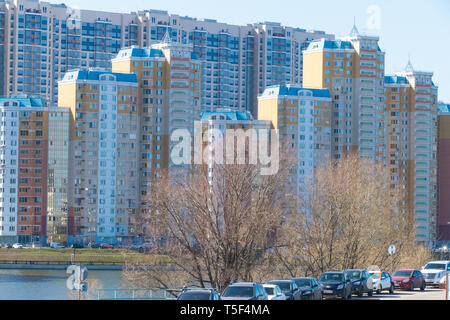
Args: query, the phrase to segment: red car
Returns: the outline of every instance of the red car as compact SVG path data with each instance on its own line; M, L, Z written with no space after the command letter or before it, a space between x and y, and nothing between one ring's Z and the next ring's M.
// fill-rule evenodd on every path
M421 292L425 290L426 284L425 279L423 275L419 270L411 269L402 269L394 272L392 278L394 283L394 287L400 289L404 289L412 291L416 288L420 288Z

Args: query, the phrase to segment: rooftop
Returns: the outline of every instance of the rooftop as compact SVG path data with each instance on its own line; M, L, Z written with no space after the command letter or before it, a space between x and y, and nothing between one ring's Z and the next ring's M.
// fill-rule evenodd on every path
M450 115L450 104L439 103L438 106L438 113L440 114L444 114L449 113Z
M311 41L309 45L306 50L306 51L313 50L336 49L345 50L352 50L354 49L352 44L350 41L336 40L330 40L324 38Z
M47 107L48 105L46 100L39 97L21 96L17 96L13 95L9 97L1 97L0 100L0 106L14 106L14 105L10 103L12 102L19 104L15 106L22 107Z
M317 98L330 98L329 89L322 89L304 88L299 86L287 85L279 85L277 86L271 86L267 87L263 94L264 95L273 95L294 96L298 96L300 91L307 91L312 94L306 96L311 96Z
M135 57L141 58L156 57L164 57L162 50L158 49L150 48L152 47L143 48L135 46L132 47L124 48L120 50L116 58Z
M384 81L385 79L385 84L405 84L409 85L409 82L406 77L402 76L398 76L396 75L394 76L385 76Z
M147 47L131 46L133 47L122 48L114 59L133 58L163 58L164 56L162 49L153 47ZM167 32L162 42L158 44L172 44L178 46L191 46L189 45L183 45L176 42L172 42L168 35L167 36ZM194 60L197 59L197 56L193 51L190 58Z
M76 69L70 70L64 75L63 81L80 80L99 81L101 75L110 75L114 77L113 81L122 82L126 82L137 83L137 79L135 73L115 73L107 70L89 69Z
M253 120L251 115L249 112L245 111L236 111L225 109L218 109L214 111L205 111L201 113L201 120L204 121L212 120L213 115L214 116L221 115L225 117L227 121L248 121Z

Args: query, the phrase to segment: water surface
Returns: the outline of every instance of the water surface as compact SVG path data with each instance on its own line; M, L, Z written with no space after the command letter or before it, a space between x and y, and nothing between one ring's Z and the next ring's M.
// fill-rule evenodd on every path
M78 299L78 293L66 289L66 281L70 275L64 270L18 270L0 269L0 300L71 300ZM82 294L81 299L97 299L98 290L113 289L120 289L129 288L126 281L122 277L122 271L89 270L87 279L88 285L88 292Z

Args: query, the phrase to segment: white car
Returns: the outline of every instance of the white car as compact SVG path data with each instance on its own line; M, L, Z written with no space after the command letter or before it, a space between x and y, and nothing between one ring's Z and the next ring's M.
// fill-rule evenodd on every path
M286 300L286 297L284 293L283 293L278 285L268 284L263 284L263 286L268 296L268 300Z
M20 243L17 243L13 244L12 248L17 249L23 249L23 245L20 244Z
M373 281L373 288L376 293L379 294L383 291L389 291L389 293L393 293L394 291L394 287L393 282L390 275L386 272L376 271L370 271L369 274L370 274Z
M441 261L432 261L428 263L423 267L421 271L424 276L427 286L439 286L439 284L444 282L447 273L450 273L450 261L446 260Z
M50 246L52 248L65 248L65 246L58 243L51 243Z

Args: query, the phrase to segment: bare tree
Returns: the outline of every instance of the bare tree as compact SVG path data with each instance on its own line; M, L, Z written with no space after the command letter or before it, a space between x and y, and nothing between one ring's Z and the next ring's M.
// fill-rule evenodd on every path
M300 199L302 211L299 215L291 215L284 231L285 248L276 250L277 257L290 276L307 275L317 276L322 272L336 269L365 268L371 265L377 265L382 268L390 268L399 264L407 253L416 247L411 224L411 220L397 212L397 192L390 187L388 175L384 168L373 161L351 156L349 158L322 164L315 170L314 179L310 181L304 197ZM390 244L396 244L399 253L394 257L389 257L387 250Z
M294 167L287 161L279 166L287 169L274 176L261 176L257 166L243 165L217 165L212 168L200 167L188 179L184 176L171 182L157 185L150 200L152 210L143 217L147 224L146 232L156 240L150 254L166 255L165 262L144 271L131 267L127 274L137 282L156 288L171 289L190 284L222 290L231 282L236 280L264 282L276 278L289 278L297 276L317 276L324 271L360 268L376 265L385 270L391 271L400 266L420 267L431 255L426 248L417 245L414 238L412 213L402 214L397 210L398 204L397 190L391 187L389 175L385 168L370 160L351 156L339 161L324 163L315 170L313 177L302 186L301 198L293 199L287 190L287 172ZM390 244L396 245L397 253L390 257L387 250ZM301 212L293 212L291 208L299 208ZM298 200L299 205L291 205Z
M283 218L281 200L284 199L282 189L283 179L281 173L269 176L261 176L257 165L216 165L212 168L200 167L187 178L183 176L168 183L157 186L150 200L152 208L147 231L155 241L153 249L148 253L168 255L168 265L176 266L178 283L174 278L159 270L148 270L141 273L154 287L167 288L180 285L179 281L205 287L211 286L221 290L231 282L237 280L253 280L254 273L266 251L277 244L276 230L281 225Z

